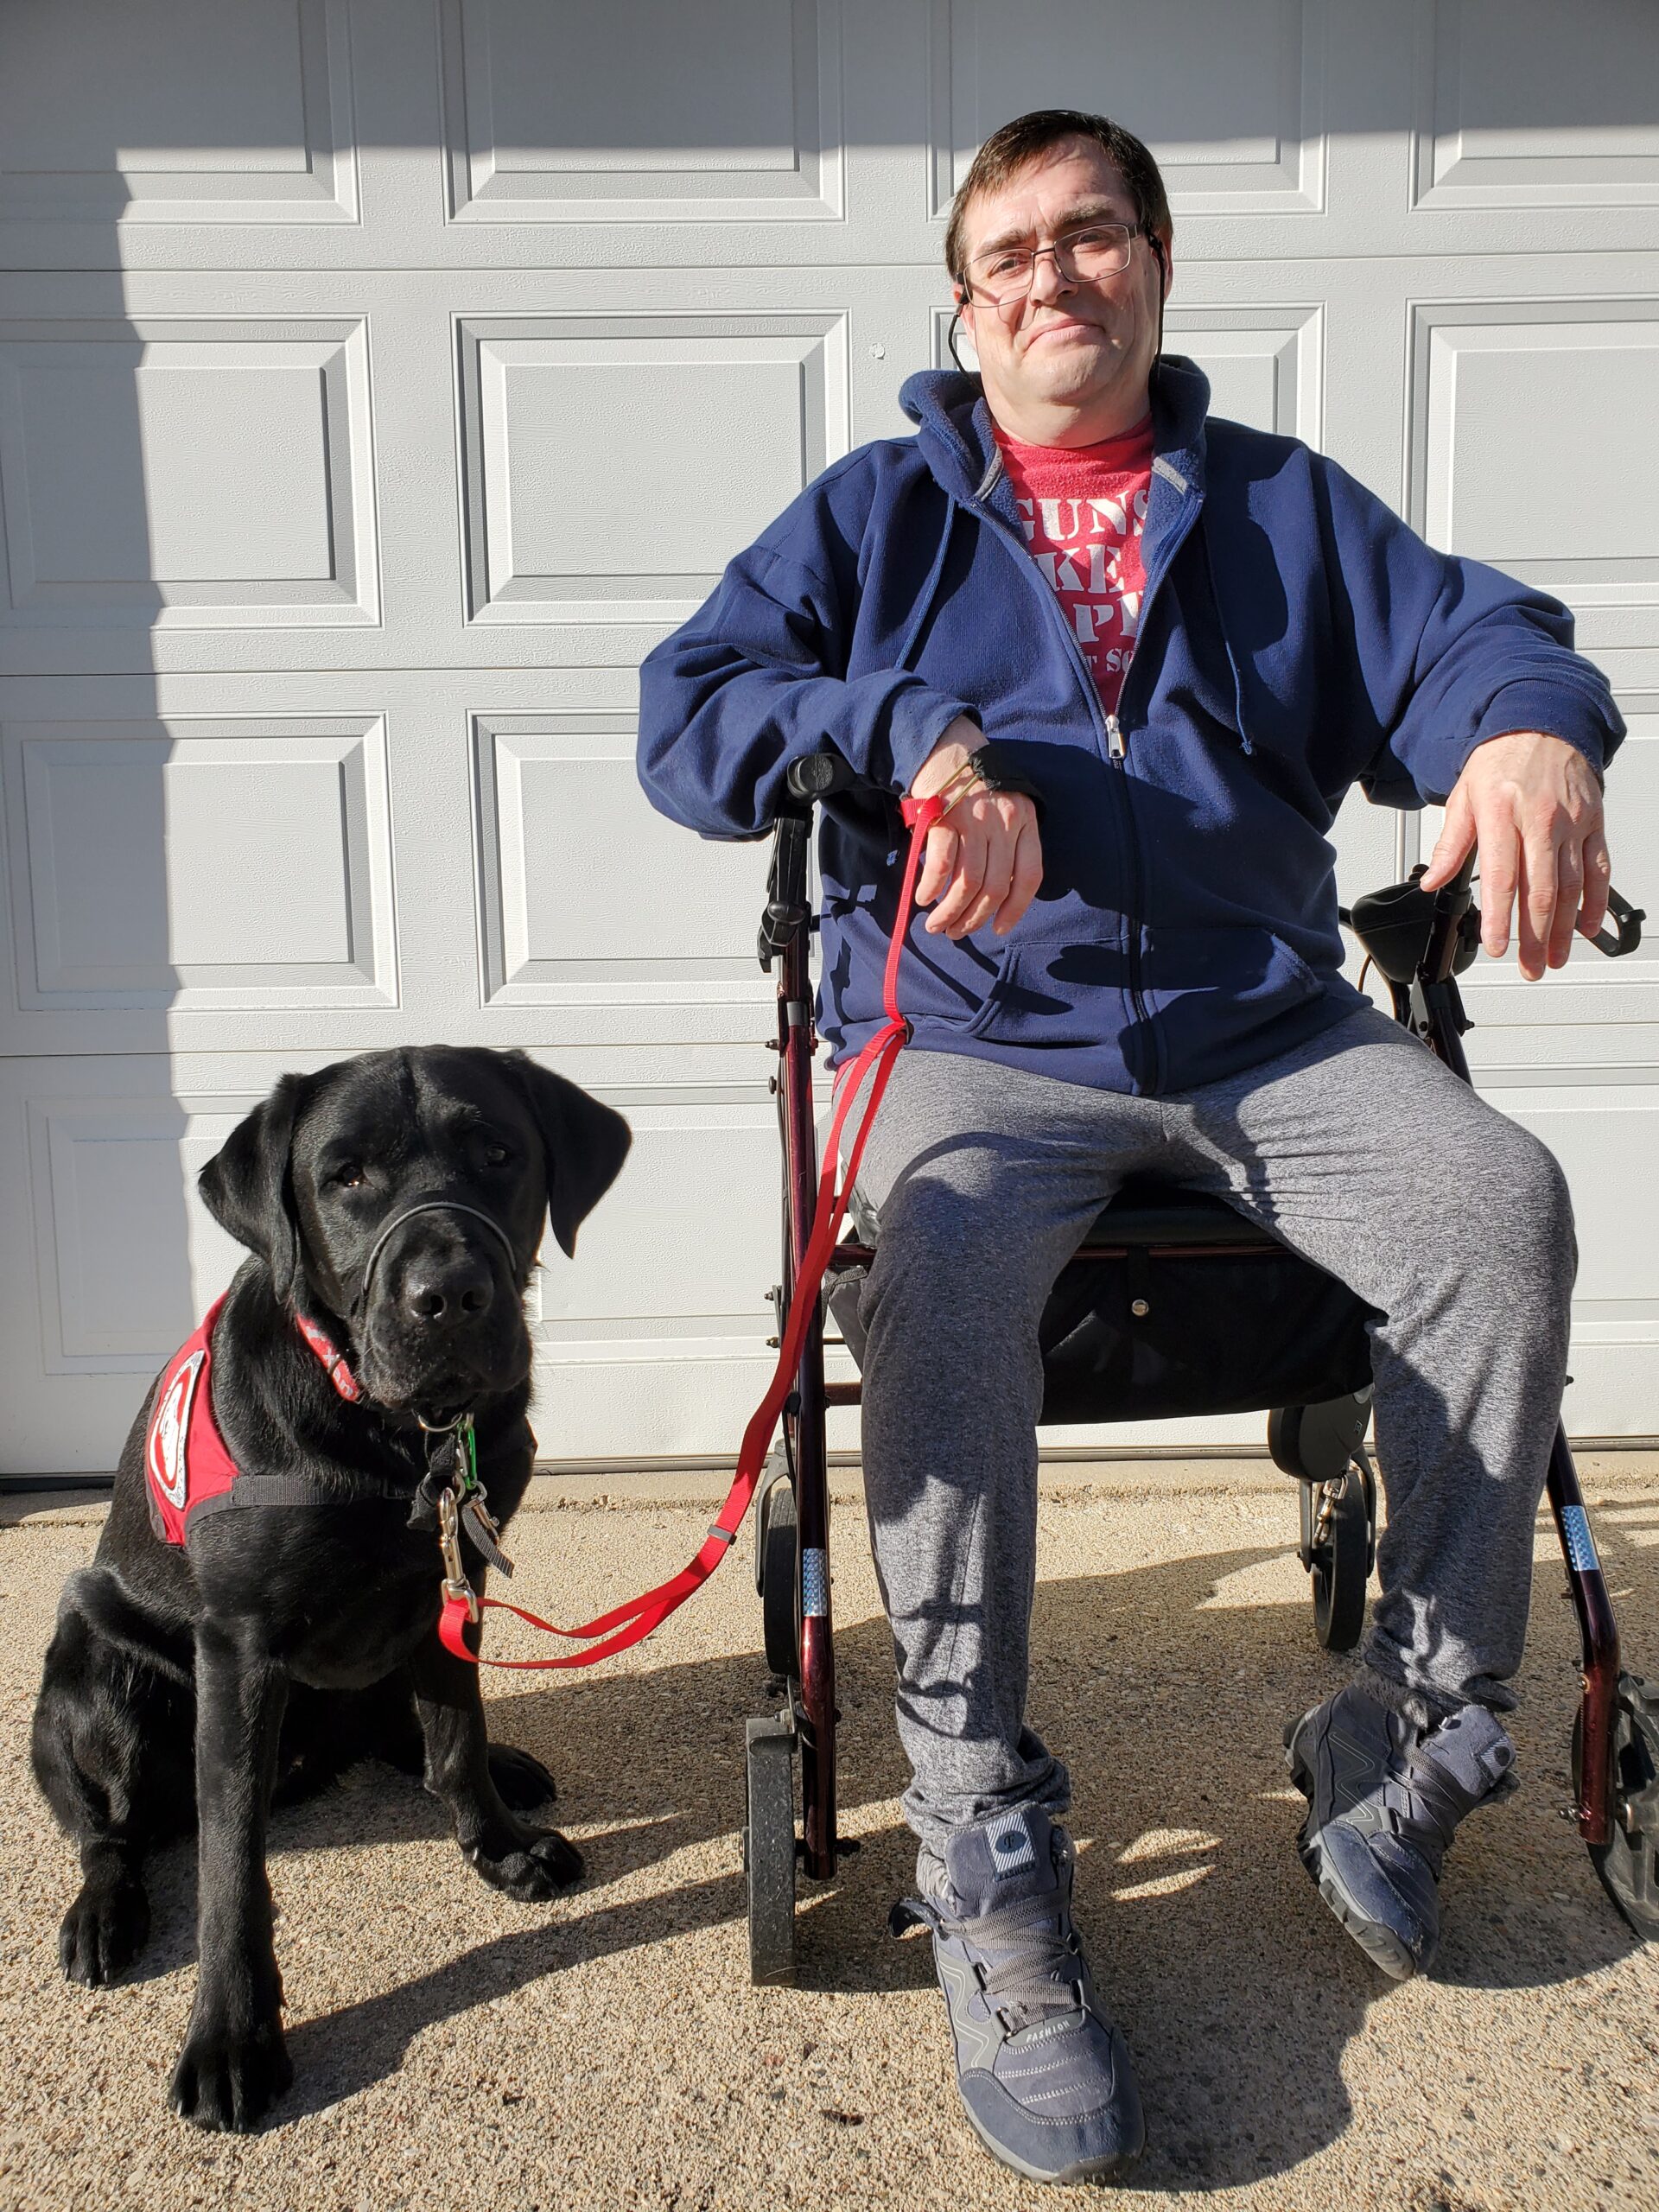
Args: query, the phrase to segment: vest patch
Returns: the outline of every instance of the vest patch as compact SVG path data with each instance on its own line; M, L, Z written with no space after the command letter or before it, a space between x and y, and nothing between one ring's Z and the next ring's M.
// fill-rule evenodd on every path
M175 1508L184 1508L188 1492L187 1449L190 1420L197 1383L208 1358L205 1347L192 1353L173 1374L153 1415L148 1442L148 1463L151 1480L162 1497Z
M226 1497L238 1473L224 1444L212 1406L212 1335L223 1301L222 1298L168 1363L157 1389L145 1437L144 1461L149 1515L157 1535L168 1544L183 1545L190 1516L212 1499Z

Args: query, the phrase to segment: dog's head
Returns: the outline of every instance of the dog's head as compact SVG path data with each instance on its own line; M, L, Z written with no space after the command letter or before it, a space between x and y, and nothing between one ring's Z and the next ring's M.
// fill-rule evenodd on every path
M530 1347L521 1300L548 1217L565 1254L573 1253L578 1226L619 1173L632 1140L625 1120L577 1087L516 1052L433 1047L364 1055L306 1076L286 1075L201 1172L199 1188L213 1218L267 1263L279 1301L344 1337L360 1386L379 1403L441 1420L520 1383L529 1373Z

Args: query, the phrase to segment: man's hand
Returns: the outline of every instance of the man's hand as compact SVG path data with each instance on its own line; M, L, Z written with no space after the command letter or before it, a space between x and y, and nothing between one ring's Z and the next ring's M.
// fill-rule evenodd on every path
M924 866L916 895L918 906L940 901L925 922L925 930L957 939L973 933L990 919L998 936L1007 934L1027 910L1041 882L1042 863L1035 806L1025 794L993 792L976 785L957 800L928 834ZM984 741L979 728L960 716L949 728L913 779L909 796L920 799L943 789Z
M1574 929L1593 938L1605 920L1611 872L1597 776L1581 753L1561 739L1535 731L1516 731L1484 741L1471 754L1447 801L1444 826L1421 886L1432 893L1453 879L1473 844L1478 845L1483 948L1491 955L1502 956L1509 943L1512 906L1518 917L1518 963L1522 977L1530 981L1567 963Z

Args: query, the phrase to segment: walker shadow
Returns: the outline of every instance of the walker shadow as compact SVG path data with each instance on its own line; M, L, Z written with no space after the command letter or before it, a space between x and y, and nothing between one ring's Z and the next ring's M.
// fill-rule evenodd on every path
M1219 1581L1283 1554L1260 1545L1039 1586L1033 1634L1032 1719L1071 1766L1080 1851L1078 1919L1137 2063L1154 2147L1136 2180L1151 2188L1230 2185L1298 2164L1341 2135L1351 2116L1340 2060L1373 2002L1391 1992L1320 1905L1294 1852L1300 1808L1281 1763L1280 1722L1329 1694L1344 1669L1318 1649L1301 1605L1205 1605ZM332 2104L393 2073L420 2032L562 1969L741 1919L742 1718L766 1707L764 1662L753 1652L537 1689L495 1702L493 1732L546 1759L559 1777L561 1823L620 1823L582 1841L599 1883L695 1843L728 1839L728 1869L641 1898L607 1903L578 1888L535 1926L498 1937L376 1997L292 2026L296 2082L270 2124ZM1542 1986L1610 1965L1635 1947L1554 1808L1571 1716L1572 1620L1543 1576L1516 1734L1529 1787L1514 1802L1472 1820L1447 1864L1442 1980L1469 1986ZM887 1907L913 1883L913 1840L895 1821L870 1832L836 1884L802 1886L801 1986L814 1993L931 1990L929 1947L885 1937ZM896 1798L906 1779L890 1720L891 1642L884 1622L867 1618L837 1634L842 1813ZM330 1792L273 1821L273 1852L426 1837L449 1851L441 1812L412 1783L387 1778ZM1609 1532L1634 1611L1659 1595L1659 1553L1629 1551Z

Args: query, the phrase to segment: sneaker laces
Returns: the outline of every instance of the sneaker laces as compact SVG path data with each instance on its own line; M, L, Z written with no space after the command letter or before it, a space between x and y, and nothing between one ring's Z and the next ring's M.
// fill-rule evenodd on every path
M1060 1892L1050 1890L967 1918L953 1918L930 1900L906 1909L950 1939L962 1941L973 1953L991 1953L994 1963L976 1961L982 1993L994 2015L1017 2015L1021 2028L1058 2015L1088 2010L1081 1969L1081 1944L1070 1923Z

